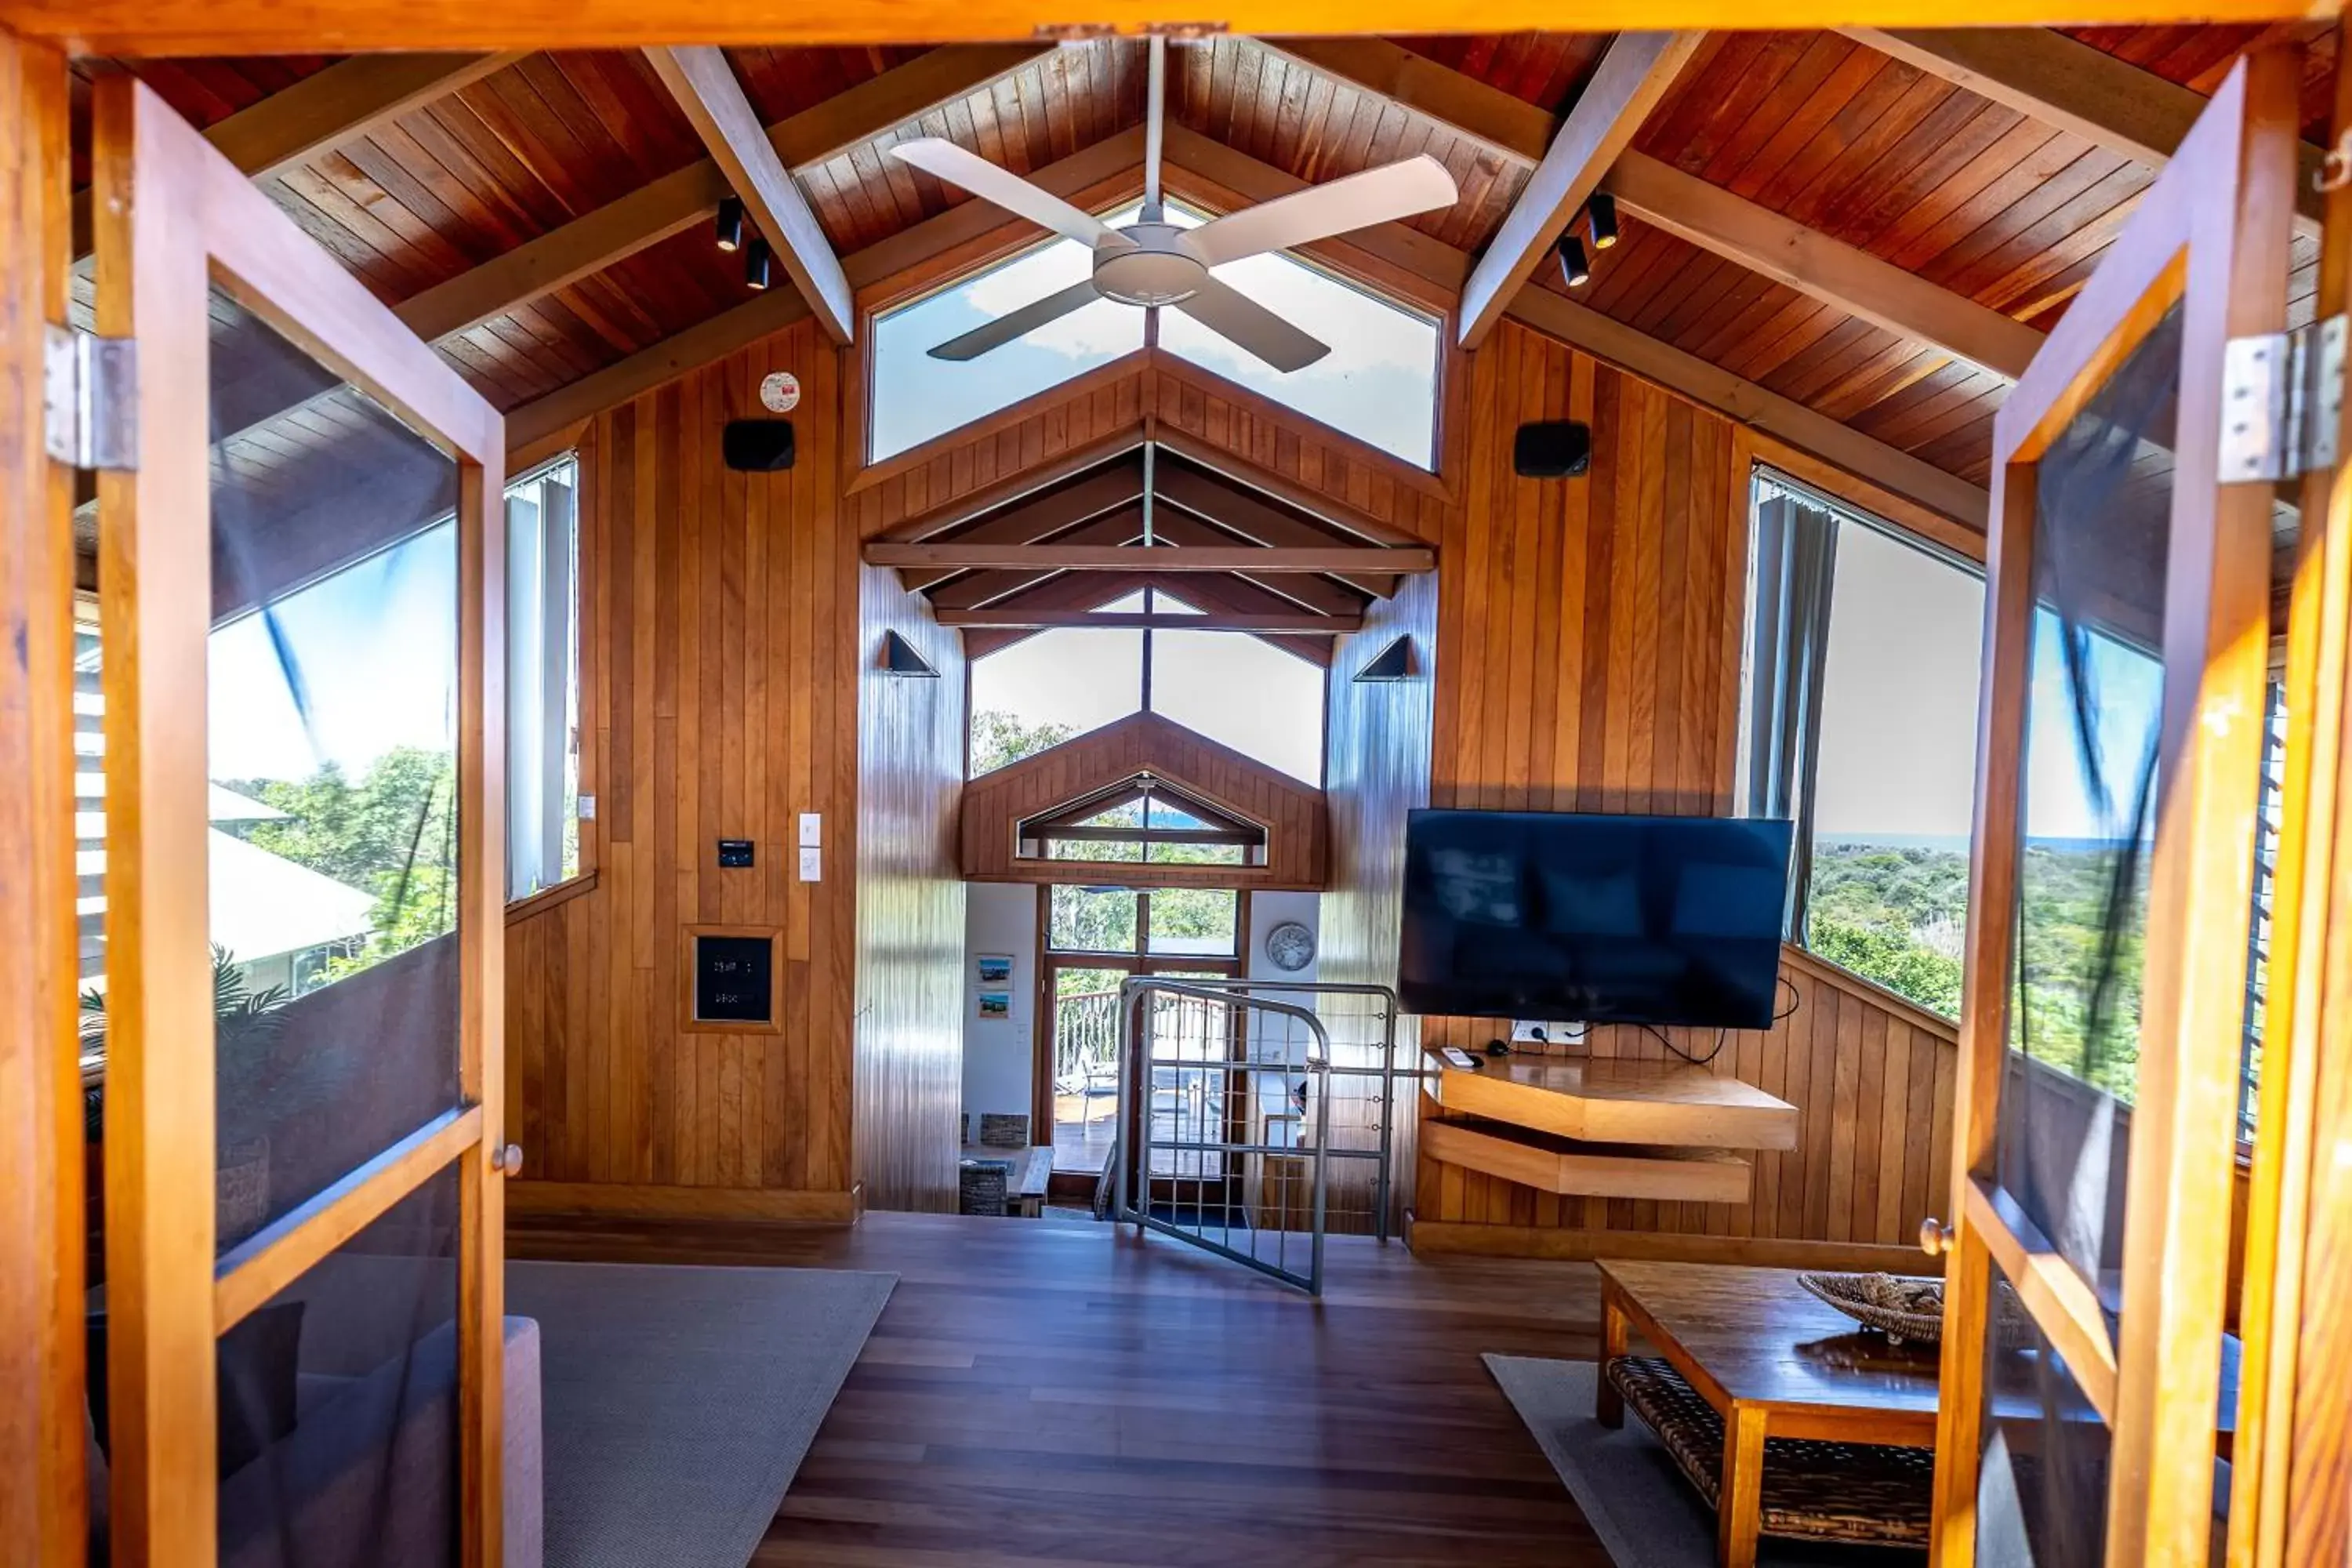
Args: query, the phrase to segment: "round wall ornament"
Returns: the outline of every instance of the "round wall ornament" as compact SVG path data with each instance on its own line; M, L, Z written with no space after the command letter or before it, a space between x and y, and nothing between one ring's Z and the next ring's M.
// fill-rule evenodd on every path
M1317 943L1313 931L1301 921L1288 921L1279 923L1268 931L1265 943L1265 955L1280 970L1293 973L1305 969L1316 958Z
M801 385L796 376L789 372L778 371L766 375L761 383L759 396L762 405L772 413L780 414L789 413L796 407L801 398Z

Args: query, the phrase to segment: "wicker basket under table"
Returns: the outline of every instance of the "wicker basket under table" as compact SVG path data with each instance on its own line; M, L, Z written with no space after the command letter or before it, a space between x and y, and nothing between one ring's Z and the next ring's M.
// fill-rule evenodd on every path
M1882 1545L1927 1546L1932 1513L1933 1452L1924 1448L1767 1437L1761 1480L1761 1533L1768 1536ZM1656 1434L1675 1464L1712 1507L1718 1506L1723 1468L1724 1421L1665 1359L1622 1355L1606 1363L1602 1374L1632 1410Z

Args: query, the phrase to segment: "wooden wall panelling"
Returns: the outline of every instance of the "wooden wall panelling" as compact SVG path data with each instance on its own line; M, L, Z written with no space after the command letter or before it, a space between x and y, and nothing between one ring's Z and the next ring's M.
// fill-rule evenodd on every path
M0 762L13 784L0 803L0 1142L9 1152L0 1163L0 1507L19 1560L39 1568L85 1562L83 1130L75 1032L77 955L73 840L72 614L75 563L70 521L73 473L46 456L39 395L47 325L68 318L68 63L58 51L0 34L0 426L10 434L0 457L0 633L15 656L0 666Z
M971 880L1045 883L1072 879L1072 862L1017 859L1013 853L1017 823L1147 770L1268 827L1268 859L1263 867L1132 866L1087 862L1087 882L1186 886L1321 889L1330 865L1324 794L1155 713L1140 711L972 781L962 792L961 870Z
M1469 363L1470 447L1460 507L1446 513L1436 612L1430 804L1472 808L1710 814L1727 810L1736 742L1750 468L1759 444L1737 425L1509 320ZM1757 1154L1752 1202L1732 1205L1556 1196L1425 1159L1417 1161L1414 1205L1419 1245L1585 1251L1623 1236L1689 1237L1668 1247L1753 1255L1756 1246L1808 1245L1822 1248L1904 1247L1940 1199L1955 1055L1949 1026L1792 949L1785 964L1798 1010L1769 1031L1728 1031L1713 1070L1755 1083L1801 1108L1798 1149ZM1334 683L1331 806L1343 867L1375 810L1357 751L1368 715L1413 688L1344 688L1345 651ZM1383 980L1394 959L1392 868L1342 871L1371 885L1338 893L1326 913L1327 951L1354 953L1330 973ZM1592 425L1595 459L1585 480L1563 484L1519 480L1510 466L1510 433L1525 419L1566 417ZM1595 1030L1593 1054L1663 1059L1667 1047L1643 1030ZM1425 1042L1481 1047L1495 1030L1491 1020L1422 1019ZM1670 1031L1682 1049L1704 1056L1716 1042L1713 1031ZM1376 649L1387 640L1370 629L1346 646ZM1502 1228L1465 1238L1460 1226Z
M857 920L855 1107L856 1165L868 1205L952 1213L957 1206L961 1112L965 891L956 853L957 805L964 785L966 667L958 632L939 626L920 595L903 589L888 569L863 565L858 575L858 721L855 855L829 846L828 877L856 877ZM938 679L896 677L881 668L880 647L886 632L896 631L938 672Z
M855 963L857 564L837 498L839 356L809 321L597 416L583 447L583 763L598 789L596 887L509 926L509 1058L518 1137L530 1152L516 1205L549 1202L531 1184L616 1212L695 1212L694 1188L767 1195L742 1201L775 1213L847 1209L786 1194L848 1194L853 1187L851 1032ZM699 1034L678 1026L682 928L695 922L781 928L780 1034ZM726 469L718 458L718 425L755 408L760 376L782 367L802 377L801 463L783 474L751 476ZM802 810L824 815L828 875L815 885L797 880L793 826ZM753 837L759 863L748 871L717 868L715 839Z

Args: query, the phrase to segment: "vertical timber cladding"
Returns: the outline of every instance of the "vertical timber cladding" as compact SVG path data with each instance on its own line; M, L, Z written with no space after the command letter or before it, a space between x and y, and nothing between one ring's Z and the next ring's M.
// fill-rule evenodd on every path
M851 1187L851 1047L857 562L835 527L836 353L806 322L595 417L582 441L581 781L598 815L580 826L594 888L515 921L509 929L509 1134L527 1151L515 1206L847 1217ZM696 925L778 930L774 1033L698 1031L688 1026L686 928ZM759 378L771 368L792 368L808 390L796 418L803 459L793 471L747 476L722 466L718 433L727 417L756 414ZM798 882L793 825L800 811L823 812L833 858L821 883ZM754 868L720 869L714 850L719 837L752 837L760 848Z
M1466 458L1441 541L1429 805L1468 808L1716 814L1728 807L1735 762L1752 438L1743 427L1507 320L1468 364ZM1433 1245L1560 1246L1534 1233L1632 1233L1746 1240L1910 1245L1922 1216L1941 1211L1957 1047L1948 1026L1792 952L1785 972L1798 989L1799 1011L1770 1031L1733 1031L1714 1069L1759 1085L1801 1109L1799 1148L1755 1154L1754 1199L1739 1205L1561 1197L1424 1159L1415 1161L1415 1214ZM1390 831L1421 784L1406 772L1353 764L1345 753L1413 715L1392 711L1414 686L1352 686L1343 648L1334 683L1330 786L1336 873L1324 926L1327 975L1392 981L1397 909L1360 862L1366 832ZM1592 469L1584 480L1524 481L1512 472L1511 437L1524 420L1567 417L1591 424ZM1423 1019L1424 1044L1481 1047L1495 1029L1478 1019ZM1660 1058L1665 1048L1641 1030L1595 1031L1594 1054ZM1499 1226L1482 1243L1439 1236L1430 1225ZM1713 1031L1672 1031L1684 1048L1705 1054ZM1370 630L1349 640L1367 658L1393 634Z

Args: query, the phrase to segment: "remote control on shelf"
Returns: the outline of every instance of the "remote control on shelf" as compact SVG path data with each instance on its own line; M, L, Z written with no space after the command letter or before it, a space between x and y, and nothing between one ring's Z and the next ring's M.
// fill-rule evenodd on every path
M1441 1054L1449 1065L1460 1070L1475 1070L1481 1066L1480 1062L1466 1051L1457 1047L1442 1047Z

